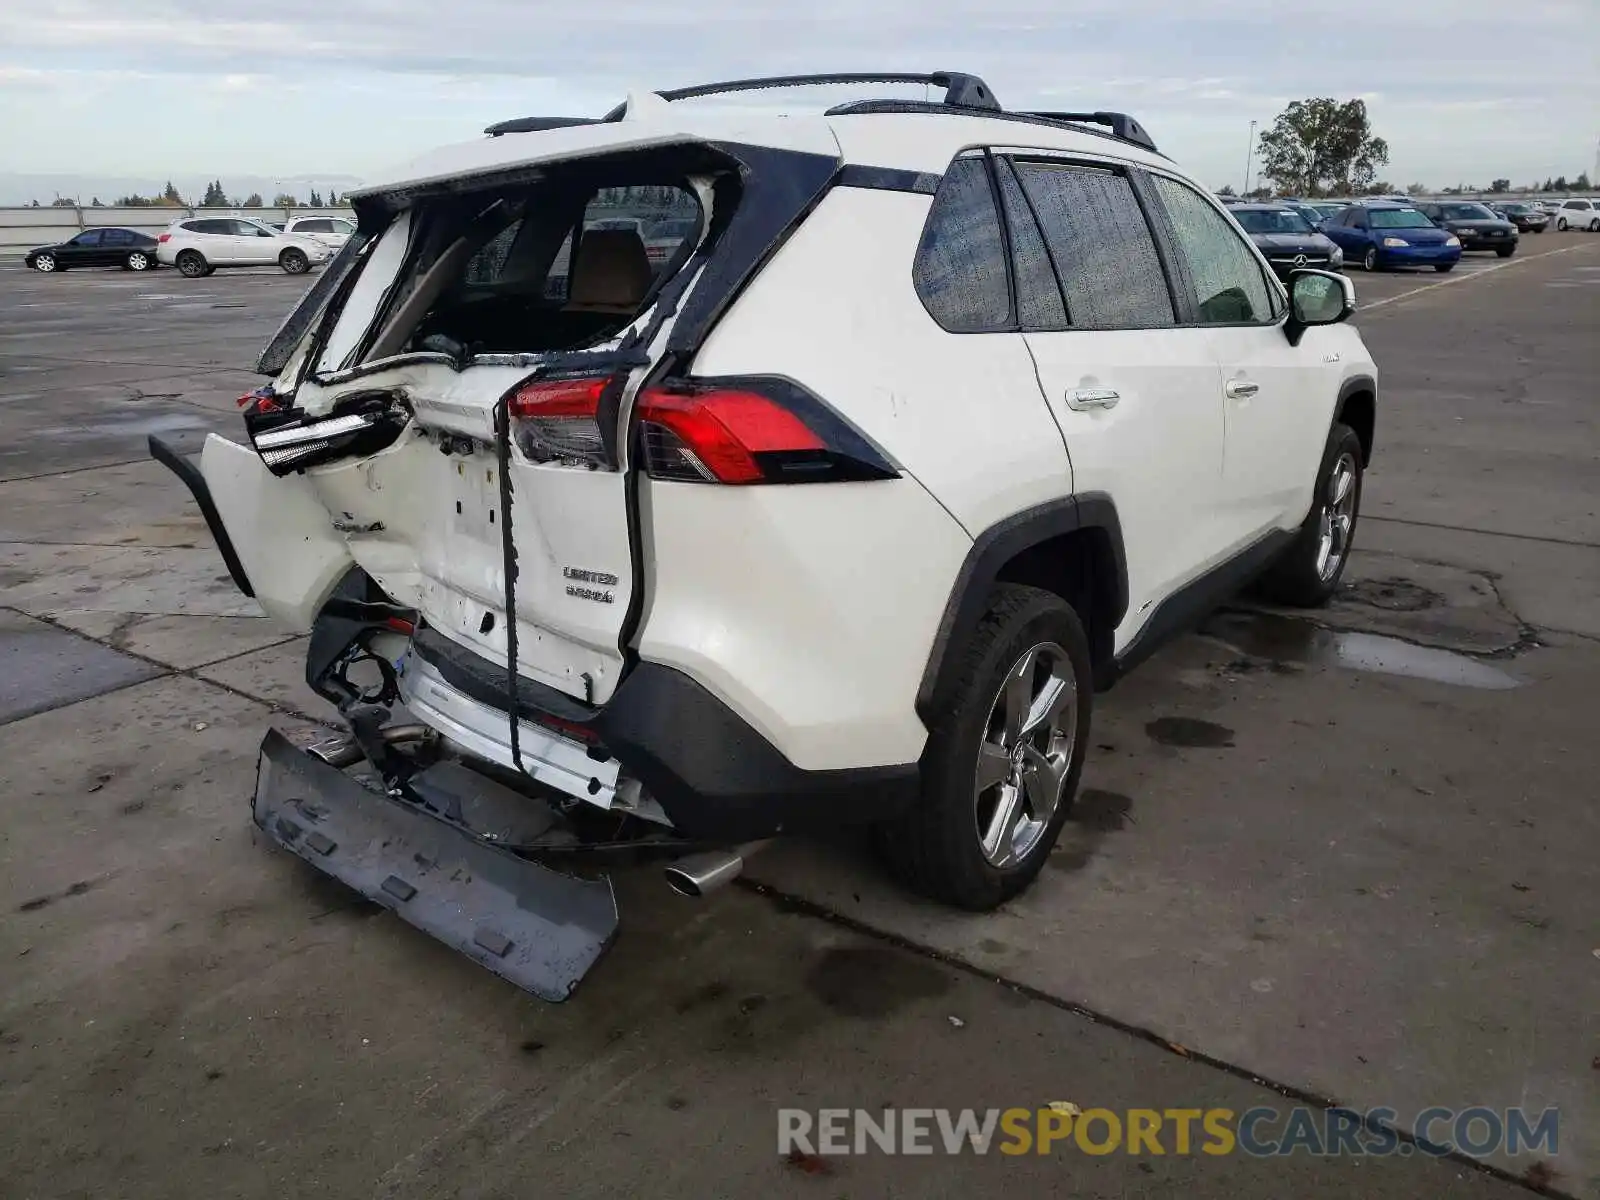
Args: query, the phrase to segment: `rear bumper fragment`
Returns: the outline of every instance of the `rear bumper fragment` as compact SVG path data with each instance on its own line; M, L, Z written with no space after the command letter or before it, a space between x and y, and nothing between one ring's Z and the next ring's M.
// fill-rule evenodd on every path
M645 787L683 837L723 843L748 841L785 833L820 832L846 825L872 823L900 815L915 802L919 786L918 763L836 770L807 770L794 764L728 705L688 675L661 664L643 661L626 675L605 707L596 709L535 680L518 678L518 713L526 722L555 722L555 728L579 726L591 732L598 744L590 757L602 762L608 754ZM428 630L419 630L412 643L412 652L430 665L442 681L505 720L506 669Z
M262 743L252 819L273 841L512 983L550 1002L564 1001L609 946L618 928L617 907L609 881L580 879L557 873L478 839L460 827L361 785L356 779L295 746L282 734L272 729Z
M148 436L148 447L151 457L175 473L193 495L234 583L246 597L255 597L255 592L235 549L213 500L204 476L186 457L158 435Z

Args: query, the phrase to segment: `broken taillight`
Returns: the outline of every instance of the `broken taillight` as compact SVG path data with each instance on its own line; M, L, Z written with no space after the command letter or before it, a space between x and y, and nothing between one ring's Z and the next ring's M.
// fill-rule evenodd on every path
M742 484L862 481L897 477L898 472L882 451L813 394L786 378L745 377L668 382L641 392L635 406L642 437L645 468L652 478L685 482Z
M607 466L608 462L597 419L600 399L610 376L535 381L521 386L508 400L511 430L521 451L534 461L578 463L592 467Z

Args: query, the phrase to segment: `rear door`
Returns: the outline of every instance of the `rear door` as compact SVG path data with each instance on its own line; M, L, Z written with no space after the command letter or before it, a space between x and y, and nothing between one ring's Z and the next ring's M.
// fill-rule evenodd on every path
M1231 548L1241 547L1282 523L1291 509L1301 504L1314 475L1327 434L1327 387L1321 355L1329 330L1308 329L1298 346L1290 345L1283 331L1287 300L1252 245L1208 198L1184 182L1160 173L1148 177L1170 229L1181 321L1205 334L1220 369L1226 443L1220 511L1224 538Z
M1129 579L1129 610L1115 643L1119 652L1146 621L1157 604L1199 574L1222 553L1225 539L1217 519L1222 482L1224 426L1213 353L1204 330L1180 328L1156 244L1133 180L1121 164L1015 150L996 159L997 182L1013 246L1023 331L1049 406L1067 445L1075 494L1106 493L1113 499L1122 531Z

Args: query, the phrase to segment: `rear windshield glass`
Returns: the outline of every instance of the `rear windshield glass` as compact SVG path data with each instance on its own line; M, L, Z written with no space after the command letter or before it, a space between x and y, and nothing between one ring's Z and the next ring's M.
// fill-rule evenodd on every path
M695 246L704 217L696 195L681 181L606 187L589 174L581 181L554 175L537 184L421 201L412 219L421 229L418 245L376 323L364 358L369 360L412 351L434 350L462 357L490 353L535 353L586 348L610 340L639 314L666 276L680 268ZM654 237L656 228L671 222L671 237Z
M1308 234L1312 232L1311 226L1299 213L1292 210L1247 210L1235 208L1233 214L1244 229L1251 234Z
M1448 204L1441 206L1443 215L1446 219L1465 220L1477 220L1494 219L1495 215L1484 206L1476 204Z
M1410 209L1374 209L1369 211L1369 225L1375 229L1389 229L1430 227L1433 223L1421 211Z

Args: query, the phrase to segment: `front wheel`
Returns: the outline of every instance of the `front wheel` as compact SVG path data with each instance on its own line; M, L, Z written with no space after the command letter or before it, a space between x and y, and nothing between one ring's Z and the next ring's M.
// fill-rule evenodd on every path
M129 254L125 262L126 268L131 271L142 272L150 269L152 261L147 253L140 251L136 251Z
M1456 263L1446 263L1442 264L1435 264L1434 268L1437 273L1450 273L1454 268Z
M203 277L211 273L211 268L202 254L194 250L184 250L176 256L175 264L181 274L186 278L194 279Z
M1565 218L1562 218L1557 221L1556 227L1558 231L1565 232L1569 227Z
M1600 232L1600 218L1593 220L1588 227L1589 231L1594 232Z
M1365 271L1370 272L1376 272L1379 268L1379 261L1378 252L1375 247L1369 247L1366 251L1362 259L1362 266Z
M41 254L35 257L33 264L34 269L42 273L55 273L59 268L59 263L53 254Z
M296 248L290 248L283 251L279 258L279 263L282 269L288 274L295 275L304 273L309 269L310 263L308 257L303 251Z
M1504 259L1510 258L1514 253L1515 247L1501 247L1496 250L1497 257Z
M947 686L941 688L921 765L922 785L919 802L911 813L876 830L879 849L891 870L909 889L971 912L991 910L1023 891L1044 867L1075 796L1089 735L1093 684L1087 639L1076 611L1057 595L1037 588L1003 583L995 587L986 610Z
M1261 579L1257 589L1270 601L1296 607L1320 607L1334 596L1348 560L1359 511L1365 460L1358 434L1345 424L1333 424L1319 469L1311 509L1292 543Z

